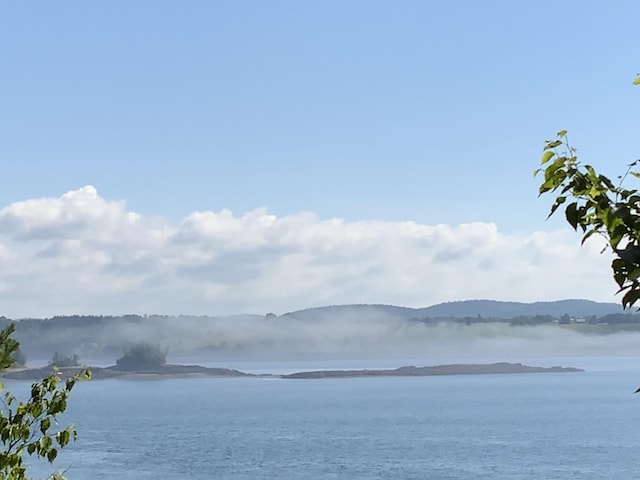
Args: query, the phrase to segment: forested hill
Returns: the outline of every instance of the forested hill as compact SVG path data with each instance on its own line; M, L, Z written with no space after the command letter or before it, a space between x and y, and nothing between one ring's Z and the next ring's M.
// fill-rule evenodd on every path
M421 316L438 317L450 317L459 318L479 315L484 317L499 318L511 318L521 316L549 315L555 317L559 317L566 314L576 317L602 316L623 311L621 305L614 303L600 303L588 300L576 299L568 299L556 301L527 303L497 301L491 300L475 300L444 303L424 308L418 310Z
M346 305L311 308L288 313L285 315L304 320L323 319L328 317L341 316L362 315L380 317L405 318L455 318L478 317L506 319L525 316L545 316L560 317L566 314L573 317L585 317L600 316L623 312L622 308L619 304L611 303L600 303L588 300L574 299L554 301L527 303L498 301L492 300L472 300L443 303L423 308L412 308L387 305Z
M202 351L224 358L245 358L252 353L272 352L279 355L286 351L294 355L315 352L319 354L390 349L405 352L409 344L423 350L426 341L439 338L430 328L500 322L502 335L514 334L510 327L544 325L572 325L579 331L608 333L625 325L640 331L640 316L635 311L623 313L617 304L598 303L585 300L567 300L552 302L524 303L475 300L448 303L422 308L413 308L384 305L352 305L311 308L278 316L272 313L218 317L208 316L128 315L121 316L83 315L61 316L44 319L21 319L17 321L15 334L28 358L37 359L49 358L56 353L94 358L105 357L115 361L129 345L141 342L163 345L176 355ZM13 320L0 316L0 328ZM463 334L474 335L475 330Z

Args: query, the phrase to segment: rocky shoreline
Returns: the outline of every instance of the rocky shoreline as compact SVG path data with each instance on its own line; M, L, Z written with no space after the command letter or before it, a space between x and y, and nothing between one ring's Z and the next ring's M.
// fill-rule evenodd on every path
M263 374L252 374L233 369L208 367L197 365L181 365L169 364L155 368L130 371L120 370L115 366L105 367L70 367L58 369L59 374L66 379L87 369L91 371L93 379L123 378L136 379L207 377L245 377L295 379L350 378L385 376L428 376L451 375L521 374L534 373L562 373L585 372L580 368L555 366L551 367L543 367L529 366L518 363L499 362L491 364L455 364L419 367L413 366L404 366L396 369L362 370L327 370L299 372L281 375ZM55 372L51 366L41 368L11 369L2 373L2 378L8 380L26 380L37 381Z

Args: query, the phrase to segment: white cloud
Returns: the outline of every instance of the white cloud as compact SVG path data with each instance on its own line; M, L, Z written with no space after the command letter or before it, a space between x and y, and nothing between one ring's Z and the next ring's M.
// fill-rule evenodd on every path
M128 313L207 314L283 312L315 305L354 303L381 303L411 306L426 306L444 301L483 298L520 301L581 298L613 302L615 287L610 275L607 256L599 254L600 246L592 242L580 249L578 237L570 231L503 234L494 224L424 225L408 222L323 220L308 212L278 218L262 208L237 216L226 210L219 212L195 212L179 222L146 218L128 210L124 202L104 199L90 185L55 198L32 199L11 204L0 210L0 315L16 317L79 313L110 314Z

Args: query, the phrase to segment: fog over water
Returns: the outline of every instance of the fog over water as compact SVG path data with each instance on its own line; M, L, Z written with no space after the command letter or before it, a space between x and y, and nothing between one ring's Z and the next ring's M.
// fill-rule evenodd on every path
M168 361L202 363L232 361L375 360L389 358L391 367L403 359L415 359L427 364L450 361L478 361L485 360L508 361L565 357L634 356L640 349L640 331L621 331L610 333L588 333L566 326L551 324L532 326L514 326L501 322L464 324L444 321L435 325L382 315L346 315L326 316L313 320L302 320L293 316L269 317L245 315L220 318L188 317L158 317L85 326L80 318L72 327L47 329L46 335L18 335L29 358L34 361L48 359L54 351L79 354L85 363L111 364L127 345L143 341L159 345L168 350Z

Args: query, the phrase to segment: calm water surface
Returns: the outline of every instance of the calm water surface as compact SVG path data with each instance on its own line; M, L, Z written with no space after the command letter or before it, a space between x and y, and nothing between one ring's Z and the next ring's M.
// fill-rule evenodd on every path
M599 371L576 374L548 374L304 380L256 379L173 379L154 381L108 380L87 382L76 386L67 415L78 426L79 440L59 457L58 468L67 468L68 479L235 479L448 479L452 480L487 479L636 479L640 473L640 397L631 393L640 383L640 370ZM43 478L52 468L34 464L34 478Z

